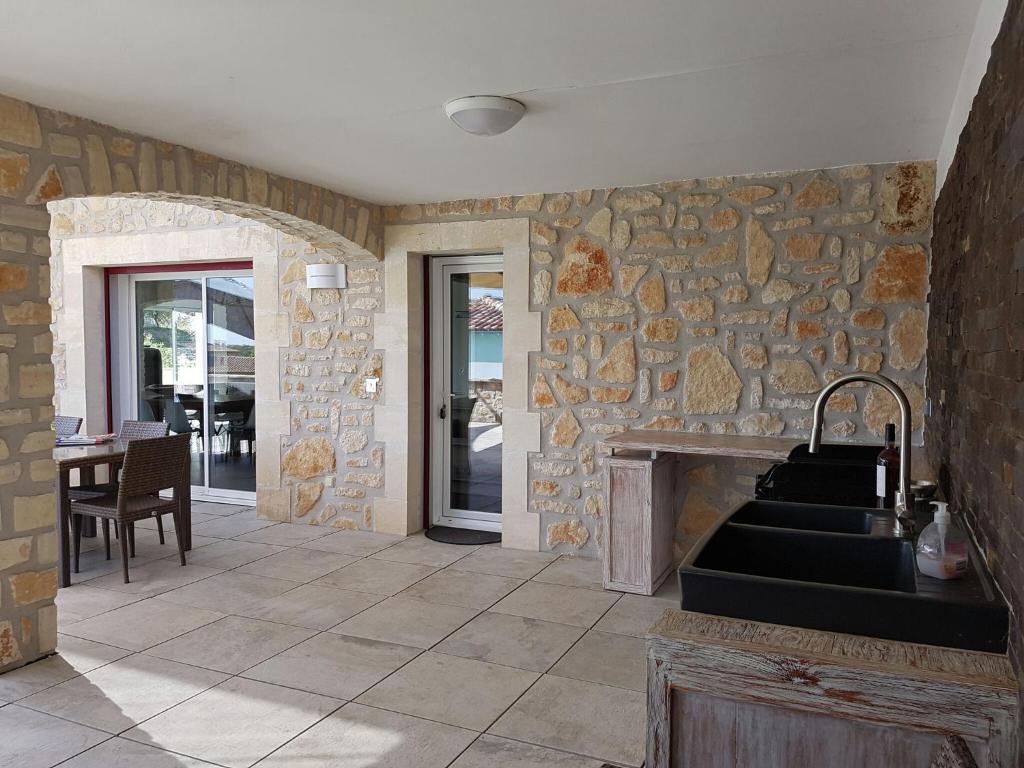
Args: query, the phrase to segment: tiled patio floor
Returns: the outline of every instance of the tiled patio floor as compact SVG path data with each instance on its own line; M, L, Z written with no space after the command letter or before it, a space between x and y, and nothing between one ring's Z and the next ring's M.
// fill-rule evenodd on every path
M131 584L122 584L117 557L107 563L93 540L73 587L59 591L60 654L0 677L0 768L99 767L297 766L301 768L501 768L639 766L644 759L645 679L643 631L676 600L671 585L654 599L602 591L598 561L481 547L448 546L426 540L259 521L251 508L195 503L194 544L187 567L177 566L171 541L160 547L154 530L139 530Z

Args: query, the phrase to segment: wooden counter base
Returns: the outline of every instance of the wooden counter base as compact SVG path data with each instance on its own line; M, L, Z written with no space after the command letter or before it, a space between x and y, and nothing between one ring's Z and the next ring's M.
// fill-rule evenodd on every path
M604 439L603 445L614 452L605 462L606 522L602 546L603 584L606 589L651 595L673 571L673 539L677 513L676 501L682 490L678 486L675 455L690 454L779 461L783 461L800 441L782 438L682 433L651 430L629 430Z
M775 768L891 766L927 768L948 737L962 737L980 767L1012 768L1016 754L1017 683L1005 656L794 628L673 610L668 610L648 634L648 709L647 768L736 768L740 766Z

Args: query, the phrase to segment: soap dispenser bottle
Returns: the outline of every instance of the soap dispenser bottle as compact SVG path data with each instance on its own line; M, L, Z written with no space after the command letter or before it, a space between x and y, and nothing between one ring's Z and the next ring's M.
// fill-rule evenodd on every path
M967 570L969 554L967 535L952 521L947 502L935 502L936 509L933 522L926 526L919 536L916 552L916 559L919 570L925 575L940 579L955 579L964 576Z

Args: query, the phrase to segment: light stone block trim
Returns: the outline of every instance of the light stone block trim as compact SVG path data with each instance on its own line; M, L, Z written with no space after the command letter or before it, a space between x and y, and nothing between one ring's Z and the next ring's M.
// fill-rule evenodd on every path
M529 453L540 450L540 417L529 410L529 379L527 373L530 354L540 350L541 336L540 314L530 309L529 220L522 217L502 220L390 226L385 229L385 308L376 321L391 383L378 410L378 438L386 445L388 468L384 496L375 500L376 530L407 534L422 528L424 454L421 436L424 413L424 334L426 330L422 316L424 259L437 255L502 253L504 258L504 297L503 384L502 507L503 547L536 550L540 547L539 515L528 507L523 490L527 482Z

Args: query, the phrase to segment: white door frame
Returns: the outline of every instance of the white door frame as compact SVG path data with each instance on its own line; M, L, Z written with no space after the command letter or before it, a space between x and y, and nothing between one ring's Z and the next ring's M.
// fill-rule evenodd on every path
M446 499L450 499L450 454L452 418L450 396L451 345L450 320L450 275L484 271L504 273L504 256L500 254L474 254L458 256L437 256L430 260L430 311L431 367L430 390L427 400L431 415L430 490L431 525L441 525L479 530L502 532L501 514L466 510L449 510ZM443 407L447 412L447 418L442 419L439 415Z
M205 393L209 391L207 332L206 310L207 306L207 279L211 277L249 277L255 279L253 269L205 271L184 271L175 269L169 264L167 271L128 274L126 302L117 304L127 312L130 330L121 340L121 353L127 355L131 386L122 391L121 413L129 413L131 419L138 419L139 352L138 347L136 289L136 285L140 282L184 279L199 280L201 287L201 320L197 336L197 358L201 358L199 365ZM256 492L214 488L210 487L211 436L209 430L211 420L204 414L203 452L204 460L204 485L193 485L191 495L193 500L252 505L256 504ZM204 409L210 404L204 396Z

